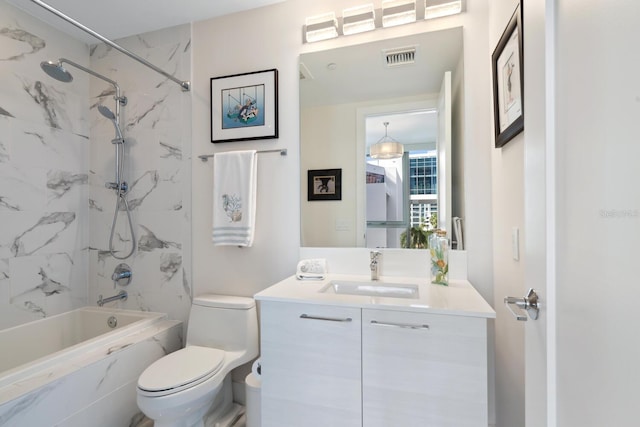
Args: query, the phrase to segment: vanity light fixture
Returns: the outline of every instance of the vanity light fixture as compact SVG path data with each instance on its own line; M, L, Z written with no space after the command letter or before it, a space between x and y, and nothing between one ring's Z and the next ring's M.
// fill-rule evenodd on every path
M390 122L384 122L385 129L385 133L384 137L370 147L370 157L376 159L393 159L402 157L404 153L404 148L403 144L388 136L387 129Z
M437 18L462 13L462 0L425 0L425 12L424 19L433 19Z
M382 23L383 27L389 27L411 23L416 21L416 4L415 0L384 0L382 3Z
M466 0L424 0L424 16L423 12L423 0L420 0L419 12L416 0L382 0L382 6L378 10L373 3L344 9L342 17L337 17L334 11L306 18L303 30L303 43L310 43L374 30L378 28L384 28L413 23L418 19L433 19L461 13L465 10Z
M346 9L343 10L343 20L342 31L344 35L350 35L373 30L375 29L375 12L373 4L366 4L368 5L359 6Z
M307 42L315 42L334 38L338 36L338 23L334 12L324 14L306 18L305 24L305 36Z

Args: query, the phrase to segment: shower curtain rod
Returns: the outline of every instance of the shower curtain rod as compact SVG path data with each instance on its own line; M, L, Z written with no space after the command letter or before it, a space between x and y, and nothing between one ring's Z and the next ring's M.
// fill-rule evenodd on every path
M40 0L29 0L45 9L71 24L103 42L108 45L135 60L161 74L181 86L184 92L190 90L190 81L181 81L170 74L135 54L87 27Z

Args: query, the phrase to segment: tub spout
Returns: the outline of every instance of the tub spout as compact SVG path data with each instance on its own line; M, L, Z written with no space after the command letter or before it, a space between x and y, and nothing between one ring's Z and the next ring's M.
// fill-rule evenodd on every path
M127 300L128 295L126 291L122 290L117 295L103 299L103 295L99 295L99 299L97 302L98 306L102 307L105 304L113 301L120 300Z

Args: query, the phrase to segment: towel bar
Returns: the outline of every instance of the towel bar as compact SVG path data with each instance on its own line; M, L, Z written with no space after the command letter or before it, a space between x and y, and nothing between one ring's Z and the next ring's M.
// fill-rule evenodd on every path
M281 156L286 156L287 154L287 149L272 149L270 150L258 150L257 153L266 153L279 152ZM204 162L207 162L209 158L211 158L215 156L215 154L209 154L207 155L199 155L198 158Z

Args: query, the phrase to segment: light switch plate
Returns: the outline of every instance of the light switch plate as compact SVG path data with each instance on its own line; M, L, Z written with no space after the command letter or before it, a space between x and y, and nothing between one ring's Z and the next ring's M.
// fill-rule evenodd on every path
M513 260L518 261L519 261L519 228L517 227L513 227L512 230L512 256Z

